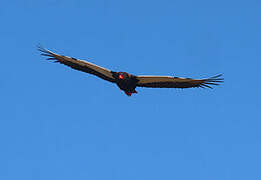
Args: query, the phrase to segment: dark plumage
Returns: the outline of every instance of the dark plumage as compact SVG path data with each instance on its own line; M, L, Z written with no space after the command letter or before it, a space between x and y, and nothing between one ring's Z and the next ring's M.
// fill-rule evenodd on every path
M211 85L218 85L223 82L224 78L221 78L222 74L210 78L204 79L197 79L183 78L168 76L137 76L124 72L115 72L89 62L70 57L57 54L50 51L39 46L38 49L42 54L41 55L49 57L46 60L51 60L57 63L60 63L68 66L74 69L82 71L99 77L110 82L117 84L119 88L125 92L129 97L134 93L138 92L134 89L137 87L163 88L193 88L191 87L212 88Z

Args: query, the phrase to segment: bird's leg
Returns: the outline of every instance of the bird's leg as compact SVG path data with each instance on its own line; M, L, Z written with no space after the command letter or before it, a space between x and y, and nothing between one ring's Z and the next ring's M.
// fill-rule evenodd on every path
M124 91L127 96L131 96L133 94L130 92Z

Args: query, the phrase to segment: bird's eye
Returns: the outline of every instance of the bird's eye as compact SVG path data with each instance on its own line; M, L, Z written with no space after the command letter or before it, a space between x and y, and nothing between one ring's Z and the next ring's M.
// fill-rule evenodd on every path
M120 79L124 79L125 78L124 75L120 74L119 77Z

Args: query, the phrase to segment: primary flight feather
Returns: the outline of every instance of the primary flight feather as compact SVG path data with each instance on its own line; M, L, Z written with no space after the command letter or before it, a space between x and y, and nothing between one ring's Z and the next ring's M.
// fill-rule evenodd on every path
M138 92L134 89L137 87L163 88L193 88L191 87L212 88L211 85L218 85L223 82L222 74L217 75L213 77L205 79L199 79L183 78L168 76L138 76L134 75L124 72L115 72L105 68L86 61L81 60L71 57L60 55L48 50L38 46L38 50L42 53L40 54L48 57L47 60L52 60L52 61L66 65L74 69L82 71L99 77L110 82L117 84L119 88L125 92L129 97L134 93Z

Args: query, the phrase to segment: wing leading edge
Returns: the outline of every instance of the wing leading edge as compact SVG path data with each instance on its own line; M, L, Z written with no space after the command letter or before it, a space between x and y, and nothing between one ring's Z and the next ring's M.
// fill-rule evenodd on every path
M46 59L48 60L52 60L55 62L63 64L68 66L74 69L82 71L87 73L92 74L110 82L116 83L114 82L116 82L113 76L112 75L112 71L109 70L105 68L94 64L86 61L76 59L76 58L60 55L52 52L44 48L39 46L38 49L38 50L43 53L41 55L49 57Z
M224 80L221 76L223 75L221 74L205 79L199 79L183 78L167 76L137 76L138 81L139 80L137 84L137 87L141 87L160 88L186 88L199 87L203 88L207 87L208 88L212 88L211 85L219 85L220 82L221 84Z

